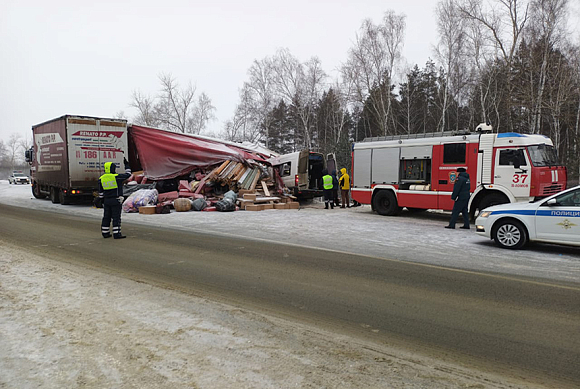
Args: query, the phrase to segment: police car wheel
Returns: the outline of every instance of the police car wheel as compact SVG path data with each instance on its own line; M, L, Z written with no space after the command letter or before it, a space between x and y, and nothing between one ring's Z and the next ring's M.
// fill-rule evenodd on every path
M528 239L525 227L519 222L515 220L505 220L500 222L493 228L493 238L496 244L503 248L512 249L517 249L521 248L526 244Z

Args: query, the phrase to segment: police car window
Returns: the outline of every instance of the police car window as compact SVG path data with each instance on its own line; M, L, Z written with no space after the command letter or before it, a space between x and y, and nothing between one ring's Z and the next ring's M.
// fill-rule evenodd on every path
M572 191L571 191L556 197L557 203L557 205L564 206L571 206L580 207L580 189Z
M444 144L443 157L443 164L462 163L466 163L466 143L456 143L454 144Z
M499 165L502 166L514 165L516 161L519 161L519 166L523 166L527 165L526 160L524 153L524 150L520 149L517 150L513 149L507 149L505 150L500 150L499 159Z

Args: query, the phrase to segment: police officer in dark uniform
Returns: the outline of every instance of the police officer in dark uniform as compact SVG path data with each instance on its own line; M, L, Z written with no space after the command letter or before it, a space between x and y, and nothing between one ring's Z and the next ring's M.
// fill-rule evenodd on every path
M470 229L468 209L468 205L470 197L470 180L469 175L464 168L461 167L457 169L458 175L455 181L453 191L451 197L455 202L453 208L449 225L444 228L454 229L460 212L462 213L464 221L464 226L460 227L463 229Z
M124 158L125 174L116 174L116 165L112 162L105 162L104 167L104 173L99 180L99 197L102 201L104 210L101 229L104 238L108 238L112 236L116 239L122 239L127 237L121 234L121 218L122 204L124 199L123 194L123 182L130 178L131 174L131 170L128 161ZM111 236L110 226L112 220L113 226L113 233Z

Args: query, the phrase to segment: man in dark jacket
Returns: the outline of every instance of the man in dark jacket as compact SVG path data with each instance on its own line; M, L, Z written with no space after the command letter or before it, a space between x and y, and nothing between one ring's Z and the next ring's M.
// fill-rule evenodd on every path
M340 198L338 193L339 189L339 181L338 179L336 170L333 170L331 174L332 178L333 186L333 201L335 206L340 206Z
M116 165L112 162L105 162L104 167L105 173L99 179L99 197L102 201L104 210L101 229L103 238L108 238L112 236L116 239L122 239L126 237L121 234L121 216L122 204L124 199L123 194L123 184L131 175L130 165L126 159L124 161L126 173L122 174L116 174ZM110 226L112 220L113 226L113 233L111 236Z
M460 212L462 213L464 221L464 226L460 227L463 229L470 229L468 209L468 205L470 197L470 180L469 175L466 171L466 169L461 167L457 169L458 175L455 181L453 191L451 197L455 202L453 208L449 225L444 228L454 229Z

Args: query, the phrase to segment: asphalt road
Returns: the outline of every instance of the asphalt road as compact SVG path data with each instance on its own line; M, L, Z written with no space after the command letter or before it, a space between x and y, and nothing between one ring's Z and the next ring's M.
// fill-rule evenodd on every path
M123 224L124 240L101 239L99 222L68 215L12 207L0 204L0 234L5 239L45 257L92 267L143 282L147 282L321 327L383 345L397 346L482 370L560 388L580 387L580 285L526 278L479 273L288 245L190 232Z

